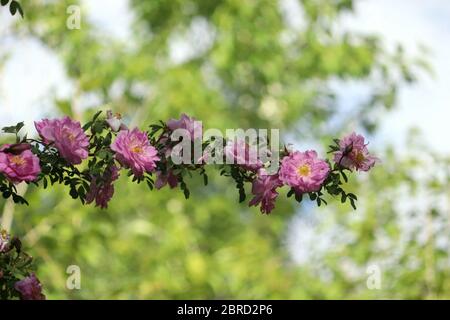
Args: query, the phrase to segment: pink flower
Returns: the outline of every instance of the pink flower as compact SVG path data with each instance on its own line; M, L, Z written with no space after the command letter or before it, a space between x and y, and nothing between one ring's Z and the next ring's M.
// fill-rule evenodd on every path
M9 180L14 183L29 182L36 180L41 171L39 158L30 151L30 146L26 144L18 144L14 145L6 144L0 148L0 173L3 173L7 178Z
M258 153L257 146L251 146L246 142L242 139L236 139L228 142L224 149L224 154L226 155L226 159L227 163L231 160L235 163L241 166L247 170L256 171L261 168L263 164L258 158Z
M10 235L8 234L6 230L2 229L0 231L0 253L5 252L8 248L10 239Z
M368 171L380 160L376 157L369 154L365 141L364 137L353 132L345 137L339 141L340 150L334 154L334 161L341 166L350 170L357 169L355 170Z
M35 122L35 126L44 143L49 144L53 143L58 150L61 156L67 161L72 164L79 164L88 157L88 152L89 140L78 121L75 121L66 116L65 118L52 120L44 119L39 122Z
M126 130L127 128L125 124L123 124L121 115L119 113L113 114L111 110L108 110L107 112L107 116L106 121L110 127L114 132L118 132L120 130Z
M167 184L169 185L171 189L175 188L178 184L178 180L176 176L174 175L172 170L168 170L167 174L163 174L160 170L156 172L157 176L157 181L156 179L155 185L156 189L160 189L166 185Z
M278 174L272 175L267 174L264 169L260 169L258 173L258 177L253 181L252 186L252 193L255 197L249 202L249 206L255 206L261 204L260 210L263 213L269 214L274 208L276 199L278 196L277 188L282 186L282 183L279 178Z
M167 123L168 128L172 131L179 129L182 129L187 130L191 138L191 140L201 139L203 135L203 131L202 122L190 117L183 113L180 119L178 120L174 119L170 119Z
M157 154L157 150L150 144L146 133L136 128L131 131L127 130L120 131L115 141L111 144L111 148L116 154L116 158L119 163L125 167L131 169L135 176L140 177L142 176L144 172L152 172L156 167L156 162L160 160Z
M311 151L301 152L297 151L291 153L282 159L279 175L281 181L285 184L294 188L296 192L303 193L318 191L329 174L330 168L326 161L318 159L316 151Z
M42 287L39 281L36 277L34 273L29 276L19 281L14 284L14 288L19 292L22 300L45 300L46 298L42 291Z
M109 200L110 201L114 193L114 187L113 182L119 178L119 170L116 166L112 166L105 174L103 178L103 181L99 181L99 179L94 177L91 181L90 188L89 192L86 195L86 203L90 204L95 200L97 206L101 207L103 209L107 208Z

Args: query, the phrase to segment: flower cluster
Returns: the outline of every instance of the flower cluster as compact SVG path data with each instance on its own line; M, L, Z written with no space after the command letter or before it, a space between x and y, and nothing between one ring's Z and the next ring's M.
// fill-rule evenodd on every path
M16 185L20 182L41 184L46 188L50 184L60 183L69 186L71 197L80 199L84 203L93 203L105 209L114 194L114 183L119 177L121 170L127 170L135 183L145 181L150 189L160 189L167 185L171 188L179 187L188 199L190 192L184 180L185 176L197 172L202 175L206 186L209 180L205 170L209 160L217 157L228 160L218 165L221 175L230 177L235 181L241 203L246 199L246 184L251 184L252 197L249 206L260 206L261 213L269 213L273 210L281 188L286 188L288 197L294 196L299 203L305 194L319 205L326 203L325 194L341 197L342 202L349 200L354 208L356 195L344 191L342 179L347 182L346 171L369 171L379 159L370 154L363 136L352 133L335 142L330 148L332 159L321 159L315 150L299 151L289 150L285 147L278 151L280 156L269 161L258 153L256 148L244 139L223 140L224 146L222 150L209 153L205 150L213 144L211 139L204 139L202 123L184 114L180 118L150 125L148 131L126 127L120 115L108 111L103 118L100 111L85 125L68 117L57 119L45 119L34 123L40 139L21 138L19 132L24 124L3 128L3 132L16 134L15 144L6 144L0 147L0 192L5 198L12 197L15 202L27 202L16 193ZM207 148L198 155L193 147L198 143ZM182 156L187 162L177 162L174 157ZM185 136L187 141L187 149L180 141ZM268 170L275 163L277 170Z
M0 229L0 299L43 300L46 298L42 291L42 287L33 270L32 264L33 260L31 256L30 256L22 250L21 241L16 237L11 237L7 231Z

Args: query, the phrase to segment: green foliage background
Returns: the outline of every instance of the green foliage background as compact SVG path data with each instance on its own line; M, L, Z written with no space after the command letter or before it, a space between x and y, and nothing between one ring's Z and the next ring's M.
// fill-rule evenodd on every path
M437 239L447 239L450 230L449 197L449 159L423 151L426 147L412 140L407 155L400 156L391 148L374 150L384 161L371 173L351 181L353 191L360 196L359 209L355 212L348 206L340 206L335 199L327 209L314 210L312 214L322 218L312 226L319 235L333 229L349 235L349 241L337 241L324 252L312 253L309 262L296 265L287 249L287 235L296 212L312 212L307 204L299 206L281 196L274 214L267 216L238 203L236 190L219 176L211 176L207 190L195 178L191 180L191 199L185 202L182 192L169 190L150 192L143 186L132 185L127 177L121 177L109 209L104 211L72 201L63 186L43 191L30 187L27 191L30 207L16 207L12 232L23 237L25 245L36 258L39 276L49 298L89 299L228 298L310 299L315 298L450 298L449 240L437 246ZM279 128L291 142L314 141L320 144L353 128L373 134L388 111L395 106L397 93L401 86L415 81L422 62L405 54L400 45L394 53L384 50L382 39L357 32L337 32L342 14L352 13L354 3L350 0L303 0L298 2L304 12L304 24L300 29L291 26L275 0L171 0L131 1L134 22L130 37L125 42L106 34L82 16L82 29L68 31L66 8L77 1L30 1L22 4L26 17L17 24L17 34L33 37L58 54L76 88L72 100L54 100L57 114L69 114L81 120L86 119L98 109L98 101L91 104L86 97L93 97L124 115L128 123L141 126L185 112L202 120L207 128ZM189 60L178 64L170 60L170 39L188 39L193 25L199 22L215 35L211 46L197 50ZM330 80L352 80L368 83L371 88L366 100L342 116ZM66 290L66 268L73 264L80 266L82 274L82 290ZM378 265L382 272L382 290L368 290L366 268L373 264ZM426 209L409 208L400 210L400 204L419 195L426 196ZM404 221L419 219L419 225L405 230ZM435 167L425 181L416 174Z

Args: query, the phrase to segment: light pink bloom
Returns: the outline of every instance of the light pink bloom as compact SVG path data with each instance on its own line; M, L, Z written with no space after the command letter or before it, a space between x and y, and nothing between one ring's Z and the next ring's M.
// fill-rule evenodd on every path
M252 193L255 197L249 202L249 206L256 206L261 203L260 211L263 213L269 214L274 208L276 199L278 196L277 188L282 186L282 183L279 178L278 174L272 175L267 174L264 169L260 169L257 178L253 181L252 186Z
M42 287L39 281L36 277L34 273L29 276L19 281L14 284L14 288L19 292L22 300L45 300L46 298L42 291Z
M354 169L363 171L367 171L371 169L379 160L377 157L370 155L368 150L365 141L364 137L353 132L345 137L339 141L340 150L334 154L334 161L341 166L348 169L352 170Z
M6 144L0 148L0 173L4 174L8 180L14 183L29 182L36 180L41 170L39 158L30 151L29 145L25 144L18 144L14 145Z
M94 177L91 181L90 188L89 192L86 195L86 203L91 203L95 200L97 206L101 207L102 209L107 208L109 200L110 201L114 193L114 187L113 182L119 178L119 170L116 166L112 166L106 173L101 181Z
M251 146L246 142L242 139L233 139L235 140L228 141L226 146L224 148L224 153L226 157L227 164L229 160L232 160L234 164L240 165L247 170L256 171L262 167L263 163L259 160L258 155L258 151L257 146Z
M284 157L281 162L281 166L279 174L280 180L285 184L294 188L299 193L304 193L318 191L329 174L330 168L327 162L318 158L316 151L309 151L303 152L295 151Z
M120 130L126 130L127 128L128 127L124 124L123 124L121 115L119 113L113 114L111 110L108 110L107 112L107 116L106 121L110 127L114 132L118 132Z
M157 154L157 150L150 144L146 133L136 128L130 131L124 130L119 132L115 141L111 144L111 148L116 154L116 158L119 163L125 167L131 169L135 176L140 177L146 172L152 172L156 167L156 162L160 160Z
M0 231L0 253L4 252L8 249L10 238L10 236L6 230L2 229Z
M172 131L179 129L183 129L188 131L191 138L191 140L201 139L203 135L203 131L202 122L190 117L183 113L180 119L178 120L174 119L170 119L167 123L168 128Z
M51 120L45 119L39 122L35 122L35 126L44 143L49 144L53 143L60 154L65 160L72 164L79 164L88 157L88 152L89 140L87 136L84 132L79 122L72 120L67 116L63 118Z
M164 174L160 171L156 171L157 176L157 180L155 181L155 185L156 189L160 189L166 185L168 184L171 189L175 188L178 184L178 180L176 176L174 175L172 170L170 170L165 174Z

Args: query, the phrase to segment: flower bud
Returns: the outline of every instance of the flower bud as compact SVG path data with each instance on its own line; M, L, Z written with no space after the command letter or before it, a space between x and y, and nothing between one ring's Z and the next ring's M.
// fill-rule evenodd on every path
M22 153L23 151L32 149L31 148L31 145L27 143L21 143L17 144L13 144L9 145L5 148L2 151L6 153L9 153L17 155Z

